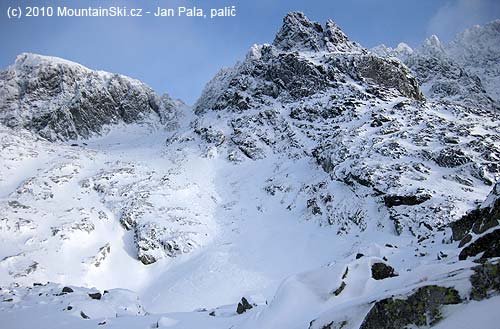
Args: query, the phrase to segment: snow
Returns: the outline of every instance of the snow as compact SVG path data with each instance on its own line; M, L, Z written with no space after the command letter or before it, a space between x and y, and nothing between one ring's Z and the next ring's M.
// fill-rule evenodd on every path
M24 244L27 236L24 232L11 247L23 253L10 263L2 262L4 288L11 280L6 269L14 270L35 260L43 270L37 270L26 277L20 276L15 280L22 283L55 281L61 284L111 291L100 301L81 299L65 299L75 307L71 316L61 314L61 306L55 309L41 301L18 300L22 308L15 307L0 313L1 323L16 323L21 328L31 326L28 318L23 323L27 307L32 317L49 312L53 314L47 321L63 327L68 325L85 328L90 323L106 321L107 325L119 327L126 324L119 318L131 316L123 312L129 293L115 288L129 288L139 295L142 308L153 315L129 321L126 325L159 321L158 325L175 328L188 328L198 321L204 326L241 323L242 327L283 328L303 327L313 319L331 314L332 309L346 309L345 314L360 309L351 316L361 316L368 311L366 303L398 287L410 287L432 281L451 270L449 265L443 265L434 258L442 246L427 245L429 256L418 259L408 258L415 247L412 237L397 236L374 228L354 235L337 236L333 227L322 227L313 222L299 220L301 209L289 211L261 191L269 176L276 175L275 158L235 165L217 157L200 159L187 149L179 150L184 156L181 161L177 155L163 152L163 142L171 132L136 126L113 127L108 135L87 141L85 147L58 146L58 156L54 156L37 172L40 177L72 174L77 167L78 175L55 189L54 201L40 203L37 209L44 209L47 214L59 214L59 203L70 209L82 204L81 187L78 182L117 165L133 168L141 175L171 173L174 169L179 198L174 203L181 204L187 198L191 203L202 195L207 197L199 199L203 208L209 214L202 222L208 226L207 236L194 251L174 258L166 258L146 267L137 260L132 234L121 227L111 206L97 195L85 195L86 209L101 208L109 218L105 221L93 220L95 229L89 233L80 230L68 231L66 239L34 243L35 249L27 250ZM386 256L402 277L391 279L392 285L374 285L370 276L370 264ZM282 166L279 170L297 178L312 170L308 161L295 161ZM257 301L260 305L243 316L235 316L236 303L243 295ZM112 248L99 267L80 261L90 259L106 243ZM337 298L331 294L339 287L347 267L346 288ZM51 233L40 227L32 239L48 238ZM55 145L41 141L30 144L37 151ZM204 313L192 312L198 308L217 309L215 318ZM174 200L160 197L153 202L170 203ZM203 190L186 190L185 186L203 186ZM78 310L82 310L92 320L82 320ZM358 260L353 259L358 251L366 256ZM14 250L2 249L5 255L13 254ZM129 178L121 174L120 183ZM399 248L385 247L386 242ZM450 257L455 251L450 245ZM230 305L226 310L219 305ZM71 216L81 216L78 211ZM121 314L118 319L111 314ZM153 181L150 188L156 188Z
M500 304L500 296L496 296L481 302L472 301L467 304L458 305L458 306L449 307L450 311L449 312L445 312L443 321L434 326L435 329L445 329L449 328L462 329L476 328L489 329L493 329L498 328L498 324L500 323L500 314L498 311ZM450 312L452 308L454 312Z
M458 104L412 101L393 88L383 88L366 79L356 79L343 71L333 72L342 77L338 86L306 97L278 99L252 92L270 81L246 76L242 90L232 84L264 57L262 51L280 52L271 46L253 46L245 62L221 71L207 86L194 111L167 98L165 102L177 108L164 126L153 120L130 124L121 123L104 126L101 134L75 141L51 143L25 130L0 127L0 321L11 328L130 328L259 328L266 329L323 328L331 322L345 323L345 328L358 328L375 301L392 297L404 298L420 287L436 284L457 289L463 298L469 294L472 260L458 261L458 242L450 241L450 229L444 226L484 200L499 175L485 169L498 155L498 122L493 114ZM500 301L495 297L479 302L472 301L443 308L445 318L437 328L492 327L498 319L495 311ZM304 51L295 57L302 65L326 68L331 61L348 65L365 51L359 47L359 52ZM65 65L94 74L85 67L59 59L33 55L19 56L31 65ZM249 110L228 107L222 96L230 85L253 105ZM436 159L450 147L449 137L462 152L465 163L442 165ZM406 204L388 205L383 196L413 196L428 194L432 197L417 205ZM393 266L398 276L375 281L371 273L374 262ZM241 315L235 312L243 296L254 306ZM317 114L326 107L344 109L332 117ZM442 46L436 36L430 38L427 47L441 51ZM498 196L499 182L482 206L490 205ZM413 51L402 43L395 51L412 57ZM382 96L369 96L368 89L374 87ZM89 293L102 292L101 299L92 299ZM70 286L73 292L62 293L63 286ZM446 160L461 160L459 153ZM357 102L351 108L343 101ZM380 48L388 54L393 50Z
M75 70L83 71L87 73L96 73L104 79L108 80L117 74L104 71L94 71L78 63L61 58L53 56L49 56L31 53L20 53L16 58L14 66L17 70L21 71L28 67L31 69L35 69L38 67L55 66L59 65L61 66L70 67ZM135 86L144 86L144 83L136 79L131 78L126 76L120 76L127 80Z
M443 44L435 34L426 39L420 47L413 49L402 43L393 49L382 45L372 48L373 52L382 56L397 58L407 65L417 77L424 93L428 99L444 99L465 104L480 104L484 107L499 108L500 70L498 66L500 55L499 38L500 40L500 20L497 19L483 26L476 25L460 33L449 44ZM432 67L430 74L426 71Z

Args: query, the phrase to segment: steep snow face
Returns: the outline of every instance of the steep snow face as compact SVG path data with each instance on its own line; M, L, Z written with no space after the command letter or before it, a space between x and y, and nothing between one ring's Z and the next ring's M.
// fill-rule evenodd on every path
M500 38L500 19L483 26L475 26L457 35L455 39L447 45L443 45L435 35L425 40L421 47L414 50L402 43L395 49L389 48L383 45L373 48L372 52L387 57L396 57L409 67L418 80L426 97L435 100L448 101L471 106L476 106L495 109L499 108L500 72L500 47L498 46Z
M75 63L57 58L31 54L21 54L16 58L16 62L0 74L0 121L10 127L22 127L36 132L48 140L63 140L85 138L101 132L104 125L120 123L147 122L154 124L169 122L175 114L176 104L155 94L153 90L141 82L121 75L104 72L93 71Z

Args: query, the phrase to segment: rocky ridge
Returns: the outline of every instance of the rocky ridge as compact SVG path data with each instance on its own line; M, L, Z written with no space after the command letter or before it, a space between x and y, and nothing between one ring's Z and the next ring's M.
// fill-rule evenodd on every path
M417 78L426 97L437 100L457 103L484 108L499 109L499 95L500 85L498 67L497 63L500 59L500 48L497 41L500 37L500 20L495 20L483 26L475 26L457 35L455 39L446 45L441 43L438 37L434 35L425 40L421 46L415 49L410 48L407 44L401 43L395 48L391 48L381 45L372 49L373 52L385 57L397 58L407 66Z
M8 127L28 129L49 140L74 140L98 135L106 125L121 123L129 124L139 122L174 124L176 109L183 105L165 95L161 97L143 83L125 76L101 71L93 71L81 65L57 58L26 53L18 56L14 64L0 73L0 122Z

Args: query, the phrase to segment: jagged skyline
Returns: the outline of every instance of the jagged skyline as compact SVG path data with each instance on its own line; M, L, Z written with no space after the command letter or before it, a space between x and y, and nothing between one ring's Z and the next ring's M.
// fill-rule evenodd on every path
M142 80L160 93L167 91L174 97L193 104L210 78L222 67L231 66L245 55L252 43L271 43L281 23L281 18L289 11L300 10L313 19L322 22L331 17L352 38L368 49L382 43L393 47L402 41L417 47L430 33L438 33L444 42L453 34L473 24L482 24L500 16L500 4L491 0L474 1L466 0L440 2L428 0L411 3L392 0L374 3L368 0L349 2L327 1L312 2L301 0L271 4L267 1L235 1L239 16L210 22L183 18L162 21L149 18L134 19L91 18L87 19L63 18L8 21L6 16L0 17L0 39L2 46L0 57L0 67L4 68L14 61L16 55L23 52L32 52L69 59L94 69L120 73ZM116 0L111 2L92 2L93 5L123 5L129 7L149 5L155 7L157 3L131 0ZM228 3L216 0L208 3L204 1L193 1L189 3L196 6L224 6ZM45 5L77 5L75 1L44 1ZM189 5L181 1L169 1L168 6ZM1 6L3 14L9 4L4 1ZM32 3L28 1L17 1L19 5Z

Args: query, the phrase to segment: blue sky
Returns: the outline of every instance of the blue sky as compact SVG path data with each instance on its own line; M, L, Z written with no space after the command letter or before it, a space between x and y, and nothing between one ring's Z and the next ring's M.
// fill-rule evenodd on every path
M416 1L394 0L218 0L46 0L2 0L0 16L0 67L4 68L14 61L16 55L22 52L31 52L61 57L78 62L91 68L129 75L145 82L159 93L166 92L191 104L196 100L206 82L222 67L232 66L235 62L243 58L253 43L271 43L281 24L283 16L290 11L299 10L304 12L309 18L323 23L328 17L337 22L350 38L369 48L382 43L393 47L402 41L417 47L429 34L436 34L446 42L456 33L473 24L481 24L500 17L500 0L420 0ZM131 18L25 18L18 20L7 20L6 7L32 5L84 7L91 6L116 6L139 7L153 11L158 7L196 6L207 9L235 5L237 9L237 18L200 19L192 18L157 18L153 17Z

